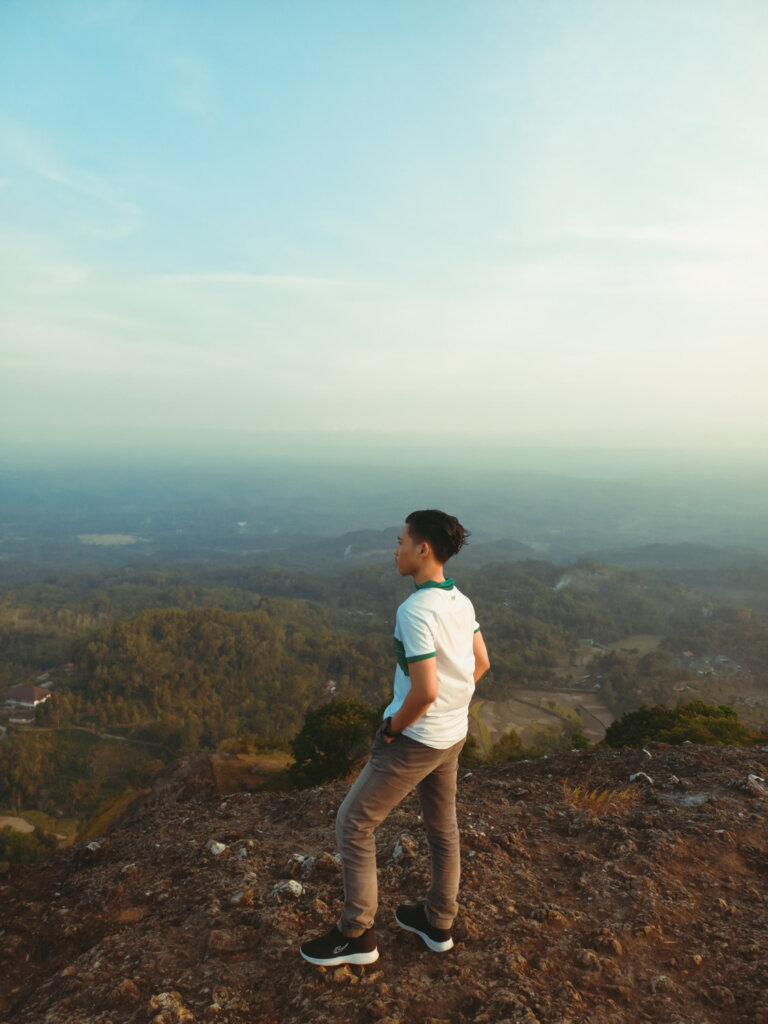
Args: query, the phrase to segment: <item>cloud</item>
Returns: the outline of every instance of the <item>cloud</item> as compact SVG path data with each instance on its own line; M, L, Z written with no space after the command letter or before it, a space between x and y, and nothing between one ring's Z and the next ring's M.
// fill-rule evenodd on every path
M719 216L697 219L638 225L602 226L576 219L566 226L564 234L566 238L591 241L596 240L631 245L646 245L697 252L705 257L711 254L722 255L726 252L753 252L757 250L767 252L766 239L759 220L742 216L737 213L726 213Z
M18 167L87 200L86 219L76 223L77 230L92 236L106 238L121 238L134 234L142 222L142 212L139 206L125 197L119 185L112 179L69 164L45 134L0 113L0 147Z

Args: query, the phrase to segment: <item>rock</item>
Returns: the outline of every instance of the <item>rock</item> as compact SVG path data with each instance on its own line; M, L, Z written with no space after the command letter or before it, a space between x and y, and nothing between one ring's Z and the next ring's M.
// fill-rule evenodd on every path
M172 1011L176 1010L182 1006L182 996L176 991L167 991L152 996L149 1001L148 1012L151 1017L158 1013Z
M330 878L337 875L340 869L340 858L327 852L322 852L316 857L311 858L311 863L304 866L303 877L311 877Z
M249 905L253 902L254 896L253 890L249 890L243 891L237 893L231 897L230 902L234 905L241 906L245 906Z
M412 837L406 834L402 834L397 841L394 848L392 856L393 861L397 864L404 863L416 859L418 851L416 844Z
M616 986L608 986L606 990L608 995L615 1000L629 1005L635 1000L635 994L632 989L626 986L618 985Z
M720 1006L730 1006L734 1005L736 1001L733 993L727 986L716 986L708 992L711 1003Z
M586 949L579 949L576 954L575 959L576 965L585 970L595 970L599 968L600 964L599 959L593 950Z
M661 993L668 993L674 990L674 982L666 975L660 975L650 981L650 986L651 990L654 995Z
M768 786L766 783L765 779L753 774L749 774L747 779L746 786L749 792L764 798L768 798Z
M195 1024L195 1018L191 1011L182 1006L171 1010L162 1012L152 1018L152 1024ZM111 1022L103 1021L97 1021L96 1024L111 1024Z
M224 844L214 840L210 840L206 847L207 852L211 853L214 857L218 857L227 851L228 847Z
M272 897L278 897L281 895L286 895L292 898L297 898L303 895L305 891L304 886L296 880L290 879L279 883L274 886L271 892Z
M631 774L629 778L629 782L641 781L645 782L652 786L654 785L653 779L643 772L636 772Z
M144 907L138 906L128 906L116 909L112 915L112 919L118 923L127 924L133 924L144 919L148 910Z
M629 856L637 851L637 847L633 840L627 838L626 840L615 843L611 850L611 857L616 860L623 859Z
M112 990L110 997L112 1005L116 1007L128 1004L135 1004L139 1002L140 998L140 991L132 980L126 979Z
M215 954L234 954L252 950L258 946L262 936L262 931L246 924L229 929L214 929L209 934L206 952L208 956Z
M581 1002L582 1000L580 995L573 983L567 980L560 986L560 987L557 993L558 998L565 1002Z
M309 855L304 855L297 853L292 853L286 862L281 872L283 877L291 877L295 874L300 873L305 877L310 873L314 864L314 857Z
M77 852L76 859L76 866L80 868L90 866L103 860L111 848L111 844L109 838L102 838L88 843Z

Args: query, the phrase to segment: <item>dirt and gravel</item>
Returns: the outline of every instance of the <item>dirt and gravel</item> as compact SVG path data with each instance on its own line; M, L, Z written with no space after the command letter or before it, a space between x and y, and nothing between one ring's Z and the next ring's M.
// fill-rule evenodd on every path
M768 789L768 750L686 746L622 752L600 751L463 771L458 798L463 850L462 909L454 930L456 947L447 954L430 953L417 937L397 928L392 913L401 899L423 897L428 869L415 796L411 795L376 833L380 869L379 962L367 967L315 968L298 957L298 944L330 927L340 908L340 870L335 855L333 820L347 783L290 794L216 794L210 766L203 757L177 766L101 840L61 851L44 867L14 870L0 882L0 1023L5 1024L125 1024L217 1021L238 1024L330 1022L475 1022L479 1024L620 1024L768 1024ZM620 791L594 815L573 805L573 788Z

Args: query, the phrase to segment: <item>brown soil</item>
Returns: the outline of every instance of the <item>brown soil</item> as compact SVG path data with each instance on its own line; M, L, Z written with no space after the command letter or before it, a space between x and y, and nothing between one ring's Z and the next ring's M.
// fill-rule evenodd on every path
M236 1024L330 1022L454 1022L542 1024L768 1024L768 799L747 785L748 775L768 776L768 751L686 747L563 755L546 760L484 768L462 774L458 799L463 849L462 910L454 928L455 948L447 954L430 953L416 936L399 930L392 917L398 901L424 896L428 867L415 797L409 797L376 833L380 868L379 961L368 967L315 968L298 957L299 943L328 929L340 909L340 872L334 855L333 818L347 784L288 794L216 794L209 764L202 757L178 767L96 844L62 850L44 867L15 870L0 883L0 1021L4 1024L111 1024L221 1021ZM614 799L620 811L592 816L566 802L565 778L569 789L633 791L638 801ZM394 846L405 835L404 855L393 861ZM628 782L635 771L652 778ZM213 840L225 848L216 855L209 846Z

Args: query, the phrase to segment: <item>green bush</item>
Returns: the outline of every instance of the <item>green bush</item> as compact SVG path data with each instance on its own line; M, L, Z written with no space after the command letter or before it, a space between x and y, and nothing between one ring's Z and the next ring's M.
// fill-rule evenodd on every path
M302 787L317 785L337 778L349 772L355 762L363 753L373 737L381 719L379 711L358 699L350 698L336 700L307 712L302 728L291 742L295 763L291 766L290 775L295 785Z
M0 872L7 871L11 864L30 865L44 861L57 846L54 837L45 834L36 829L34 832L26 833L18 831L9 827L5 827L0 830Z
M749 729L740 722L734 709L725 705L709 705L702 701L695 701L672 709L660 705L650 708L644 707L626 713L608 728L605 739L607 745L615 748L640 746L651 741L666 742L674 745L689 742L705 745L754 745L768 741L768 734Z

